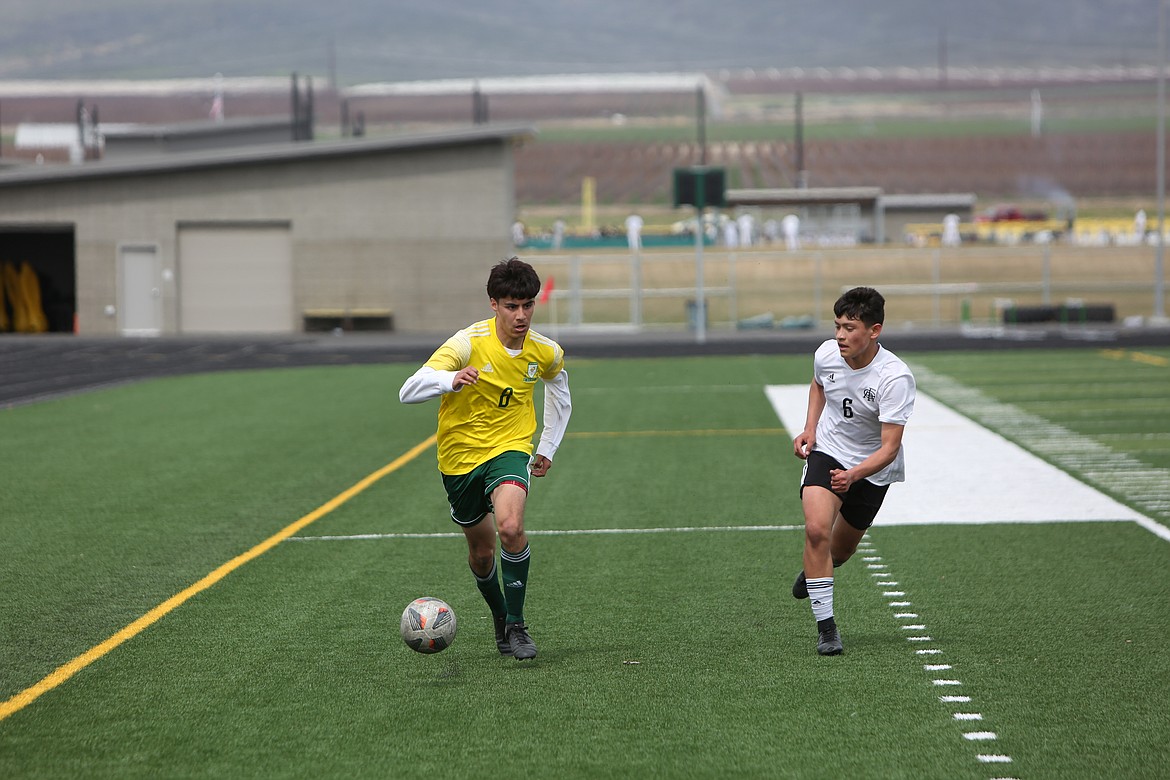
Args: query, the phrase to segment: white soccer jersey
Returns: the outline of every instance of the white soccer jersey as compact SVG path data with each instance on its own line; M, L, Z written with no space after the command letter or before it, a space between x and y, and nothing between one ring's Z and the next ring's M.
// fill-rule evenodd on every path
M916 390L914 378L907 365L893 353L881 346L870 364L856 371L846 363L835 340L824 341L814 355L814 379L825 391L826 404L817 424L815 449L835 458L847 469L855 466L880 448L882 423L906 424L912 414ZM866 479L878 486L905 480L904 455L900 448L894 462Z

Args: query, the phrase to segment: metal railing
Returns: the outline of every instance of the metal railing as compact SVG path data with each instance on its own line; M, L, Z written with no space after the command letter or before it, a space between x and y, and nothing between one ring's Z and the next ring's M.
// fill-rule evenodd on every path
M1151 247L1079 247L1050 244L1039 246L942 248L872 247L788 251L771 248L727 250L706 248L703 285L708 327L715 329L822 325L832 321L831 306L842 290L861 285L878 288L887 299L887 327L1000 323L1009 308L1070 303L1113 306L1118 321L1150 318L1154 313L1155 250ZM636 254L614 250L591 253L536 254L525 257L553 288L536 323L563 328L677 329L695 326L695 254L684 251L646 251Z

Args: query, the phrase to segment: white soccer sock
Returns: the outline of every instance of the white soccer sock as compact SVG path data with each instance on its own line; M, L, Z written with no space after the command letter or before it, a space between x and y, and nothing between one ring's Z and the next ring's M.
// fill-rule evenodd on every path
M827 619L834 617L833 606L833 577L807 579L807 584L810 602L814 617L818 622Z

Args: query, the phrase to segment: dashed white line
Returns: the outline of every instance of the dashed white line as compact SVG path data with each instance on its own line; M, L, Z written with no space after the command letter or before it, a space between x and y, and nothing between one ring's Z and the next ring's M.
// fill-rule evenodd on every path
M1005 755L989 754L978 754L977 759L983 763L1012 763L1012 757Z
M970 742L993 742L999 738L994 731L968 731L963 733L964 739ZM952 719L957 722L982 722L984 717L981 712L965 711L952 711ZM977 754L976 758L981 763L1012 763L1012 759L1009 755L995 754ZM941 704L971 704L971 697L964 695L943 695L938 697ZM947 663L924 663L921 668L926 672L933 673L952 671L954 665ZM959 687L964 683L959 679L937 677L931 679L931 684L936 687ZM915 611L896 611L892 614L896 620L920 619L920 613ZM898 627L904 631L920 632L926 630L926 623L900 623ZM927 647L913 650L916 656L936 656L942 654L942 650L936 647ZM933 643L933 638L925 633L906 636L908 642ZM889 601L889 606L894 609L912 607L913 601ZM886 597L906 596L906 591L890 591L882 590L882 595ZM888 581L876 581L875 586L882 588L895 584ZM873 547L866 547L868 552Z

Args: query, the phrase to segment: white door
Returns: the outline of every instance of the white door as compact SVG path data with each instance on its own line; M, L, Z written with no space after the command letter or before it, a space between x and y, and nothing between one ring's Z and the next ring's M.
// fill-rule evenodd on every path
M126 245L119 247L118 254L119 297L118 302L118 320L120 332L125 335L142 336L158 336L161 332L162 309L158 247L149 245Z
M291 235L288 225L228 225L180 226L178 240L179 329L184 333L286 333L294 331Z

